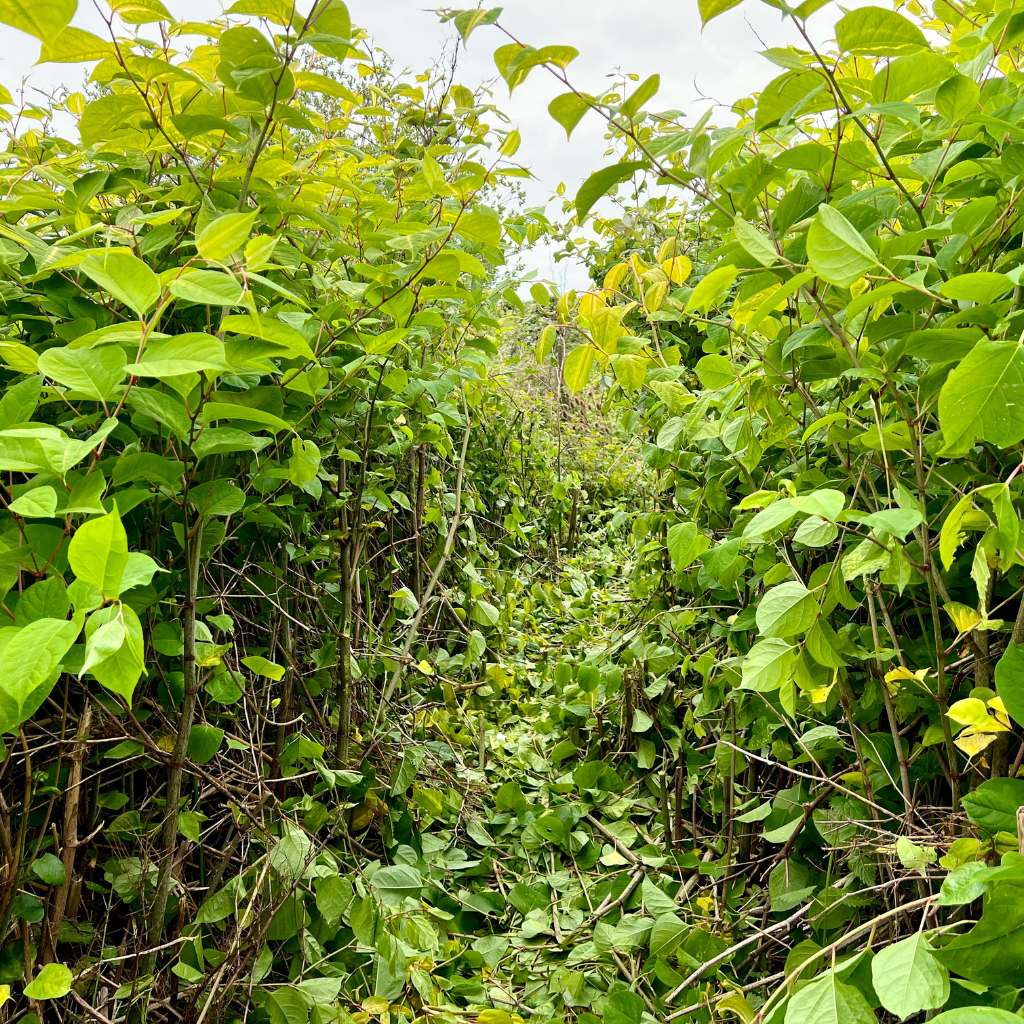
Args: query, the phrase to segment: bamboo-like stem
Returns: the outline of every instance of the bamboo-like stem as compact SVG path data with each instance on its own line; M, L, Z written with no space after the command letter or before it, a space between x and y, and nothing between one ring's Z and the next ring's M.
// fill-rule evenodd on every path
M378 728L384 712L400 681L406 661L418 634L419 628L439 579L454 548L457 532L461 522L463 485L471 426L468 407L463 395L465 426L462 445L457 470L454 508L452 518L442 551L420 599L417 610L409 627L402 647L396 658L396 665L383 692L373 720L374 731Z
M200 680L196 662L196 638L197 606L203 533L203 520L197 517L191 524L186 511L186 589L182 612L183 642L182 666L184 690L171 759L168 764L164 816L159 845L159 868L155 894L147 921L148 947L158 946L162 940L178 838L181 792L189 738L194 721ZM144 976L152 971L156 954L150 951L141 961L139 975Z

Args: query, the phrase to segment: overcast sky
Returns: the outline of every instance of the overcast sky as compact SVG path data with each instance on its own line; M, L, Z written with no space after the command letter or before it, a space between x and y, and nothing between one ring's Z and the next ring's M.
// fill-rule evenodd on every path
M599 92L608 74L621 71L661 75L661 89L651 108L680 108L696 119L711 102L720 105L715 118L727 122L729 104L766 84L780 70L758 54L762 48L796 42L796 31L763 3L748 0L701 29L695 0L507 0L503 21L518 38L533 45L568 43L581 52L569 70L574 84L589 92ZM524 142L517 156L537 177L528 187L529 202L539 205L550 199L559 182L565 182L571 195L589 173L606 163L601 123L593 116L584 119L568 144L563 130L546 114L547 103L561 90L556 81L539 70L509 98L503 82L495 84L496 98L521 130ZM398 66L420 71L446 46L454 46L452 28L441 24L430 8L431 0L347 0L354 22L368 30L380 46L392 54ZM36 40L0 25L0 81L13 90L26 75L32 85L47 89L62 83L79 88L85 73L82 65L35 64L39 47ZM505 40L494 29L477 29L460 58L460 80L469 86L496 79L492 51ZM582 283L580 268L554 264L546 253L537 253L533 259L540 274L561 285ZM206 19L220 4L219 0L164 0L167 7L179 18ZM818 38L827 38L840 11L833 3L815 15L811 23ZM74 24L104 34L104 28L89 0L82 0ZM471 0L438 0L438 5L473 6Z

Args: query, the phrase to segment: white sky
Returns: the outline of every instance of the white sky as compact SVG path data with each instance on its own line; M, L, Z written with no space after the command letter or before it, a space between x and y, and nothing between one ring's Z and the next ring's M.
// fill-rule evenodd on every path
M573 44L581 53L569 68L572 82L586 91L599 92L606 76L617 71L661 74L661 92L648 106L653 109L683 109L695 120L712 101L720 105L712 121L727 122L729 104L763 86L781 71L758 54L762 48L797 42L796 30L765 4L748 0L701 29L695 0L506 0L502 22L521 40L532 45ZM601 122L593 115L586 117L567 144L564 132L547 114L547 104L563 89L539 68L510 98L500 78L495 86L495 98L522 132L523 142L516 158L531 169L537 179L527 184L528 200L535 205L545 204L561 181L572 196L586 175L606 164ZM392 54L398 66L420 71L453 39L455 30L438 22L429 0L347 0L354 23L367 29L380 46ZM86 72L82 65L36 64L39 42L0 24L0 81L13 90L27 75L31 86L48 89L63 83L79 88ZM461 56L459 80L470 86L496 79L492 51L506 41L494 28L480 27ZM586 281L580 267L554 263L543 250L529 260L541 276L562 285L576 286ZM171 12L182 19L209 19L221 5L219 0L164 0ZM831 3L811 20L815 35L826 39L841 11ZM105 35L105 29L90 1L82 0L74 24ZM437 6L472 7L475 0L437 0ZM856 0L843 6L860 6L865 0Z

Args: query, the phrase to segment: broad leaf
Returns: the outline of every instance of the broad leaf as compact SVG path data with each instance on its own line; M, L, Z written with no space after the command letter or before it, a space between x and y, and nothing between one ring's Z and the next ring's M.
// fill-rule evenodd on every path
M927 48L927 42L921 30L909 20L891 9L874 6L864 6L848 12L837 22L835 30L837 43L841 49L851 53L884 56L895 56Z
M833 973L829 972L798 991L788 1002L785 1015L785 1024L876 1024L876 1018L869 1005L859 990L835 978Z
M56 682L60 665L80 633L80 622L43 618L33 622L14 633L0 651L0 731L7 732L15 728L38 708Z
M72 19L77 6L77 0L0 0L0 22L30 34L43 41L56 38Z
M759 631L764 637L787 638L804 633L812 626L820 611L813 594L800 582L790 580L767 591L757 606L756 620Z
M574 394L578 393L585 388L589 380L595 357L595 350L593 346L585 343L577 346L568 353L563 364L563 375L565 383L570 392Z
M709 540L700 530L695 523L689 522L672 524L667 533L667 547L674 571L680 572L696 560L709 547Z
M997 693L1002 700L1008 714L1019 725L1024 725L1024 645L1011 642L996 665L995 672L995 681Z
M86 625L86 662L89 672L107 689L123 698L126 704L131 706L135 687L145 671L145 645L141 622L133 609L124 604L114 604L93 613Z
M712 308L720 305L728 293L738 274L737 268L731 264L715 268L707 273L694 288L687 300L685 308L686 312L697 312L706 313Z
M128 557L127 534L118 514L115 510L109 514L89 520L78 527L71 540L68 549L68 559L72 570L78 579L94 588L109 599L119 597L122 578Z
M569 92L561 95L552 100L548 107L551 117L564 128L568 139L590 107L587 98L576 93Z
M204 259L221 262L243 249L250 236L257 214L253 212L234 212L221 215L209 223L196 237L196 247L199 253Z
M743 0L698 0L698 6L701 19L702 25L706 25L714 18L739 5Z
M967 932L956 936L936 954L954 973L971 981L990 986L1005 985L1014 986L1019 976L1018 965L1024 957L1024 887L1011 881L996 883L990 890L981 919Z
M40 372L84 398L102 401L107 401L114 397L125 375L127 359L123 350L119 345L106 345L98 348L50 348L40 355L38 366Z
M902 1020L916 1013L941 1007L949 999L950 991L948 970L937 960L926 934L919 932L914 935L885 947L878 952L872 961L871 968L873 986L884 1008Z
M135 376L164 379L204 371L216 371L226 369L224 346L219 339L205 333L191 333L172 337L155 339L149 342L138 362L128 365L128 372Z
M142 317L155 305L160 296L161 286L157 276L146 264L130 253L109 251L91 255L81 262L80 269L98 285Z
M742 666L742 684L744 688L766 692L777 690L792 678L796 662L796 650L784 640L775 638L768 638L755 643L745 657Z
M191 270L171 280L167 290L177 298L191 303L222 306L233 306L239 304L243 293L242 287L234 277L221 271L205 270Z
M972 821L991 834L1001 831L1017 833L1017 811L1024 803L1024 779L1010 778L995 778L987 780L971 792L963 797L963 807Z
M807 251L809 265L820 278L845 289L879 262L872 249L855 228L840 211L826 204L821 204L807 232Z
M763 231L738 216L734 219L733 230L737 241L743 249L761 265L767 267L777 262L779 258L772 241Z
M577 193L575 200L577 219L582 222L596 202L617 186L630 179L647 165L634 161L611 165L596 172L587 178Z
M73 976L71 972L65 965L58 963L48 963L34 976L32 980L24 989L24 993L28 998L38 1000L48 1000L61 998L67 995L72 986Z
M1024 345L1016 341L985 340L977 344L970 353L949 375L940 392L938 410L944 443L943 454L960 455L970 450L979 439L1002 448L1010 447L1024 438Z

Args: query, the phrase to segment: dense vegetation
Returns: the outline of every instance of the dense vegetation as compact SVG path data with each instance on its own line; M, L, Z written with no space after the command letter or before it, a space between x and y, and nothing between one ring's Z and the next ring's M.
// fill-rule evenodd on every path
M1019 1021L1024 1003L1024 558L1018 511L1024 479L1024 12L1001 0L858 8L808 31L821 2L771 0L800 44L766 52L780 71L721 128L660 104L658 75L627 75L593 95L572 79L573 47L513 38L498 9L442 12L468 46L489 46L508 89L545 74L554 88L550 112L570 136L583 117L603 119L614 161L585 180L557 223L523 206L517 133L491 94L459 85L457 66L397 76L338 1L241 0L208 24L177 22L159 0L108 0L106 38L72 26L75 0L0 0L0 21L38 39L42 60L91 64L88 86L38 105L0 90L6 143L0 174L0 1018L16 1021L353 1022L861 1024L896 1021L990 1024ZM578 294L524 281L516 252L543 237L586 264L594 287ZM705 23L740 0L699 0Z

